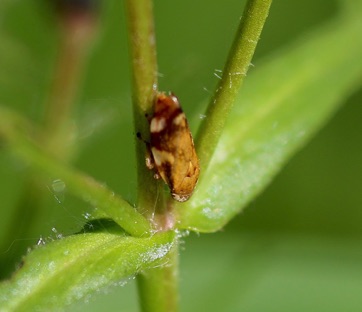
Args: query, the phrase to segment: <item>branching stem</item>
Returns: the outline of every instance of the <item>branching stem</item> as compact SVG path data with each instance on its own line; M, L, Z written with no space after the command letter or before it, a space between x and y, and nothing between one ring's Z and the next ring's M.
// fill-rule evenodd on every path
M237 32L226 63L219 83L206 111L206 116L201 125L196 140L196 147L200 161L201 170L205 172L207 168L222 132L228 115L233 105L234 101L247 73L249 67L269 11L272 0L248 0Z

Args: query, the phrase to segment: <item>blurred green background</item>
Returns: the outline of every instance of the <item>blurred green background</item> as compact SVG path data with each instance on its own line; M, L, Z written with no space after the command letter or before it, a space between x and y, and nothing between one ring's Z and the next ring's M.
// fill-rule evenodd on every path
M346 99L346 104L322 131L300 152L294 157L263 194L220 233L199 236L194 234L184 238L181 247L181 311L360 311L362 307L362 148L361 140L362 90ZM105 183L128 200L134 201L136 184L132 124L130 73L123 1L108 0L103 2L97 39L93 47L80 91L75 116L79 126L80 142L76 166ZM217 81L214 71L222 68L241 15L244 1L231 0L221 1L173 1L155 0L155 17L161 90L171 90L177 94L195 129L205 101L210 95ZM43 4L47 1L4 1L0 2L0 104L6 105L36 121L41 119L44 104L50 85L58 45L58 35L54 18ZM76 200L66 193L55 194L52 188L53 179L44 182L45 206L26 236L10 237L6 234L20 193L27 167L11 158L5 151L0 150L0 192L2 216L0 220L1 257L8 259L8 265L13 268L17 249L34 245L40 237L48 240L55 239L57 234L67 235L79 230L91 210L88 205ZM339 12L339 2L319 0L275 0L253 62L256 67L260 59L267 56L326 22ZM89 301L70 307L69 311L138 311L135 281L131 279L126 286L102 291Z

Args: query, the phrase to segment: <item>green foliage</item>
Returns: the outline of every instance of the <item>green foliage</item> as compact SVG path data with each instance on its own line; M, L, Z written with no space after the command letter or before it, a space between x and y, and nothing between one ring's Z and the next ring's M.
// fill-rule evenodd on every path
M211 164L198 186L192 201L180 209L181 227L204 232L217 231L239 212L268 184L289 158L305 144L317 130L321 128L349 94L359 87L362 73L362 63L360 59L362 48L362 40L356 40L362 26L361 19L350 19L343 16L318 30L301 38L295 43L267 59L252 72L236 101L235 107L228 121Z
M351 2L344 1L340 15L323 26L312 30L260 62L247 78L244 87L237 97L234 110L228 120L210 164L203 174L192 199L184 204L177 205L177 229L186 229L198 232L213 232L221 229L268 185L291 157L307 143L345 101L360 85L362 74L362 42L360 38L361 20L361 1ZM11 278L0 285L0 308L19 311L57 309L80 300L88 300L95 293L123 283L140 272L159 266L163 268L176 241L175 232L159 233L148 237L151 231L151 224L125 200L106 186L71 166L53 157L42 145L40 136L31 123L14 112L0 108L0 137L2 145L8 147L12 154L35 171L64 181L68 192L103 211L99 214L110 218L117 223L103 221L96 230L89 231L85 230L71 236L55 240L34 248L24 259L23 265ZM233 279L223 288L228 290L230 309L246 304L255 305L252 300L237 302L239 297L233 289L247 277L249 271L260 274L260 269L273 264L262 262L259 267L246 257L244 248L241 252L237 251L230 261L245 259L248 266L237 280ZM210 259L214 260L215 250L226 246L223 242L214 244L210 239ZM291 239L285 248L290 252L296 252L291 246L307 244L305 240L295 241ZM218 261L211 261L210 276L216 277L215 269ZM224 302L219 305L210 304L210 308L227 310ZM275 273L283 268L277 266L269 275L270 280L275 280ZM198 247L192 265L204 254ZM17 57L6 49L0 48L1 55ZM270 259L277 259L281 253L270 251ZM211 295L209 291L194 307L203 307L200 302ZM238 267L225 262L224 268L230 267L229 273ZM205 276L196 277L200 283L204 288ZM239 241L231 235L223 240ZM213 289L216 298L221 297L218 289ZM288 260L281 258L283 266L288 266ZM199 298L193 287L189 293ZM93 227L98 225L96 220L91 223ZM0 84L6 78L1 75ZM328 287L324 282L320 287ZM320 240L323 247L325 240ZM322 249L317 246L314 251ZM232 243L231 250L236 247ZM230 302L236 302L234 307Z
M94 233L81 233L39 245L32 250L24 260L22 267L11 279L0 286L0 306L7 311L54 310L80 299L87 300L93 293L114 285L123 285L137 273L151 267L163 265L165 256L172 247L172 232L153 235L151 238L136 238L128 236L113 223L100 220L87 225ZM97 227L98 231L94 231L92 227Z
M129 233L135 236L142 236L150 234L151 228L147 220L140 214L128 203L106 187L93 179L74 169L68 167L50 156L27 137L26 132L34 132L27 122L18 116L12 113L0 108L1 133L10 147L14 154L30 164L51 176L60 178L64 182L74 195L85 201L90 202L92 206L97 207L107 216L111 218Z

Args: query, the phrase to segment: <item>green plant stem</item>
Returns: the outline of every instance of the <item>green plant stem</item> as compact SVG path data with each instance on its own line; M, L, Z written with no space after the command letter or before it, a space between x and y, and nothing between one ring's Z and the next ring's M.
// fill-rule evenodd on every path
M141 134L143 140L149 141L149 124L146 117L152 113L154 100L157 90L157 66L152 1L150 0L127 0L126 4L129 34L129 44L131 51L131 59L133 78L133 108L134 114L135 132ZM153 312L157 311L164 312L170 312L177 311L178 301L177 279L178 261L178 251L175 245L173 250L168 256L167 265L147 270L138 276L140 303L142 311ZM162 188L162 182L157 182L153 177L153 173L146 168L145 162L146 148L145 143L141 140L136 140L137 167L138 185L138 201L137 205L140 212L152 219L156 212L156 220L163 220L167 213ZM159 228L163 227L162 221L161 224L156 224Z
M112 191L92 178L56 160L45 150L40 148L38 144L29 139L25 133L33 133L34 129L29 126L21 117L4 109L0 109L0 138L5 141L15 155L24 162L29 164L38 171L43 173L56 179L60 179L65 183L67 190L76 196L91 203L95 207L103 211L105 215L111 218L130 234L134 236L146 236L151 233L151 228L149 222L130 205Z
M179 299L178 292L178 259L179 255L178 250L178 245L175 241L173 248L166 257L166 265L156 268L150 269L139 275L137 280L138 282L138 288L140 296L140 304L142 312L173 312L178 311L178 303Z
M135 132L141 134L143 140L149 141L149 124L146 116L151 116L154 100L157 90L157 66L153 14L153 5L151 0L126 0L126 7L132 70L133 80L133 107ZM147 169L145 164L146 146L142 140L136 138L137 175L138 191L138 199L137 208L144 214L149 216L153 213L152 209L156 205L158 197L162 193L158 188L159 183L156 182L151 171Z
M77 97L81 84L82 76L85 67L90 46L93 41L97 23L91 14L82 16L72 19L66 15L60 18L60 38L59 53L57 57L53 80L49 96L47 100L44 121L45 135L44 140L47 148L56 158L67 161L72 158L74 146L74 129L72 117L73 107L76 103Z
M206 116L201 125L195 141L198 154L200 161L200 167L205 172L207 168L222 132L228 115L234 103L234 101L247 73L249 67L258 41L269 11L272 0L248 0L235 38L232 46L219 83L206 111Z

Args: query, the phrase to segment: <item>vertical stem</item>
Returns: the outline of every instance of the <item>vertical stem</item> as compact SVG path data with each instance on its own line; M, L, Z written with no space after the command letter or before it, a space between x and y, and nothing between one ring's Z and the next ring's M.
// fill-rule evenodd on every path
M149 137L149 125L146 116L152 112L154 100L157 90L157 65L153 15L152 0L126 0L126 6L129 34L129 43L131 50L131 60L133 76L133 106L135 129L135 133L140 133L143 139L148 141ZM178 254L177 243L168 256L168 265L157 268L150 269L139 275L138 280L140 303L142 311L146 312L172 312L177 311L178 301ZM165 208L160 183L156 183L151 172L147 169L145 164L146 146L141 140L136 140L136 144L138 187L138 209L149 217L153 216L155 207L161 215L167 212Z
M61 21L61 34L59 51L51 91L47 102L44 120L45 132L45 143L49 151L58 158L67 161L72 155L72 151L74 147L73 140L73 136L74 129L71 123L72 109L75 104L87 55L89 51L88 47L94 34L95 21L91 14L87 14L76 16L68 15L64 16Z
M126 7L132 70L133 78L133 108L135 132L141 134L143 140L149 141L149 125L146 116L149 116L152 111L154 99L157 91L157 66L153 14L153 5L151 0L126 0ZM145 164L146 146L142 140L136 139L137 175L138 200L137 207L143 213L150 215L158 197L162 192L156 188L159 183L155 182L152 172L148 170Z
M179 299L178 292L178 259L179 255L178 250L178 245L176 242L173 248L167 256L167 265L163 267L151 269L139 275L138 280L138 288L140 295L140 301L141 311L146 312L173 312L178 311L178 303Z
M223 71L221 79L210 102L206 113L206 117L201 124L196 140L196 147L200 161L200 166L205 173L224 127L228 115L233 105L237 94L244 80L251 62L254 52L267 17L272 0L248 0L236 35Z

